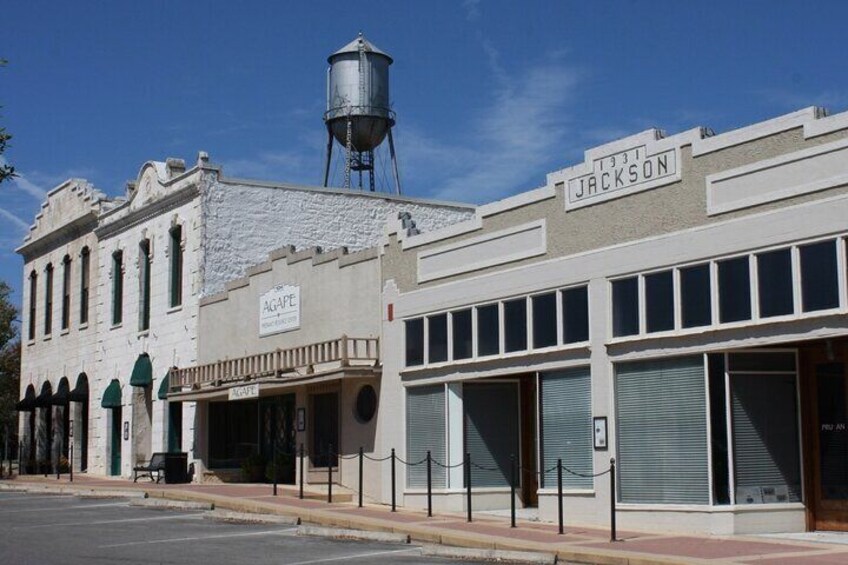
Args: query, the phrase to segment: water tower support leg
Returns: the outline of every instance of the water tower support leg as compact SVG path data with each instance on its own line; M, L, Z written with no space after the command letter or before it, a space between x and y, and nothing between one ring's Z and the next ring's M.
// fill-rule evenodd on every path
M402 193L401 188L398 169L396 156L393 139L392 129L390 127L388 130L388 138L390 153L391 160L392 162L393 174L395 182L396 192L399 196Z
M329 176L331 161L333 142L333 136L331 131L328 126L328 139L326 151L325 156L325 165L323 186L326 187L328 186Z

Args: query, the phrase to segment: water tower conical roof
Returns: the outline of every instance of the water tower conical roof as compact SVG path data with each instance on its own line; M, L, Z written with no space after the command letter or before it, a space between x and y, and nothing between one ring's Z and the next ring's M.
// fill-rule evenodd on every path
M388 59L390 63L393 62L392 57L378 48L364 37L364 36L360 31L358 37L328 57L328 62L332 63L333 58L338 55L350 53L359 53L360 43L361 43L364 51L384 56Z

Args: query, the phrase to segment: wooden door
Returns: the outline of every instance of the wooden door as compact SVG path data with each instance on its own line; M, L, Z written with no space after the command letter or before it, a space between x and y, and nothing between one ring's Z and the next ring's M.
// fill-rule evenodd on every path
M812 354L809 365L809 375L812 381L810 400L812 412L811 446L812 474L812 527L817 530L831 530L848 531L848 357L846 343L839 343Z
M521 485L521 496L524 507L538 507L538 484L536 457L537 452L536 439L537 400L535 375L523 377L521 381L520 395L521 409L521 465L522 471L519 484Z

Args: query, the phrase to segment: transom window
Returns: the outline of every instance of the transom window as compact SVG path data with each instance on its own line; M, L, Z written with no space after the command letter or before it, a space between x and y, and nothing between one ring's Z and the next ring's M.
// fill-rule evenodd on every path
M846 308L844 293L848 276L846 261L848 242L842 239L831 239L773 249L653 272L631 275L610 281L612 337L616 338L693 329L717 325L764 321L782 317L800 317L821 312L827 313Z
M558 290L551 290L531 295L518 297L405 320L406 362L407 367L488 357L503 354L515 354L548 348L587 343L589 335L588 288L584 285Z

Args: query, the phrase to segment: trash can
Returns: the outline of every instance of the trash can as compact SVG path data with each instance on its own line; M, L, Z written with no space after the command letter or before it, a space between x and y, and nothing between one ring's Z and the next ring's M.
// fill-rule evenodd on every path
M175 484L187 482L187 453L183 452L177 452L175 453L166 453L165 460L164 478L166 484Z

